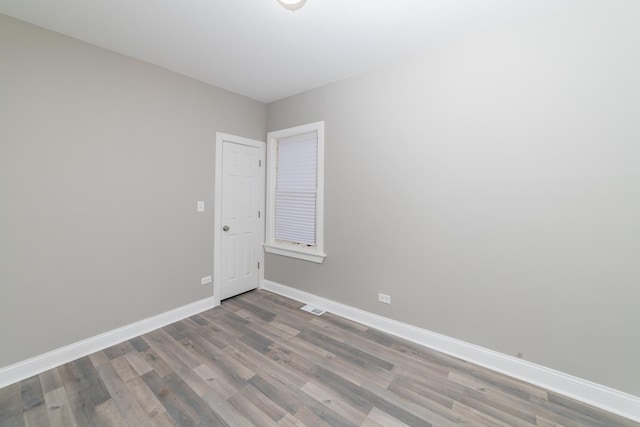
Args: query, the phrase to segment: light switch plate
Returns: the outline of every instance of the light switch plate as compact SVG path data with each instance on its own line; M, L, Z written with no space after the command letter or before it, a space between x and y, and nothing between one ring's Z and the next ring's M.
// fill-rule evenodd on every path
M197 204L197 212L204 212L205 210L205 202L203 201L198 201Z

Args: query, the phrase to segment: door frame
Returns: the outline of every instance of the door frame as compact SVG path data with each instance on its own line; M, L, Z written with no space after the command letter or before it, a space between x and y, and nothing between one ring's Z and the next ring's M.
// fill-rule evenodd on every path
M223 158L223 145L225 141L257 148L262 149L263 190L259 192L260 198L258 205L260 206L261 213L259 225L259 234L260 238L258 252L258 261L260 265L258 272L258 288L262 290L264 279L264 266L265 212L266 170L266 142L251 139L219 132L216 133L215 154L214 195L214 214L213 281L213 295L215 307L220 305L221 284L222 280L221 273L222 198Z

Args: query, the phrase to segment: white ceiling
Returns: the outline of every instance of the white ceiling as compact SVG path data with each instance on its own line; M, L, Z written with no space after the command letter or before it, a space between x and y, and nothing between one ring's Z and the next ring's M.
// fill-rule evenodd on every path
M274 0L0 0L0 12L114 51L154 64L219 87L265 102L273 101L359 73L438 46L469 34L548 12L580 0L309 0L301 10L293 12L284 9Z

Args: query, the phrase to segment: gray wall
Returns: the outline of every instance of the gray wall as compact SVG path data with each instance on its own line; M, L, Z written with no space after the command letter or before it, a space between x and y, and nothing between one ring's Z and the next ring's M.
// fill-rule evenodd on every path
M320 120L326 120L326 251L329 257L320 265L268 254L265 278L511 355L522 352L528 360L640 396L640 342L638 332L640 318L640 98L640 1L618 0L614 2L588 1L564 11L484 34L402 62L268 105L268 129L274 130ZM388 306L377 302L377 292L390 293L393 303Z
M212 273L213 245L213 177L215 133L219 131L264 140L266 128L266 105L195 81L176 74L0 15L0 335L2 342L0 367L213 295L211 285L200 286L199 278ZM196 214L196 200L206 200L207 213Z

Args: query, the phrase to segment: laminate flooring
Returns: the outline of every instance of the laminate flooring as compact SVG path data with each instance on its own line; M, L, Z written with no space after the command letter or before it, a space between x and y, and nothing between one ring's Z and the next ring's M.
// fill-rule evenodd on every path
M329 313L318 316L299 310L301 303L258 289L225 301L218 307L48 371L0 390L0 426L339 426L445 426L462 425L485 426L638 426L633 422L562 396L378 331Z

